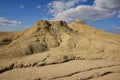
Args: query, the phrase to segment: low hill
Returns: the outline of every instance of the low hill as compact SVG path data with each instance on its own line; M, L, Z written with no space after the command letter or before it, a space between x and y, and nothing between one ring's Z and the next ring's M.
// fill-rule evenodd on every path
M98 67L104 68L107 64L107 68L112 65L114 66L113 69L110 69L111 73L114 72L116 65L119 66L120 56L120 36L115 34L113 34L100 30L88 25L84 22L80 20L77 19L77 20L69 24L63 21L53 21L41 20L37 22L30 28L20 32L1 32L0 35L0 73L3 73L4 76L0 75L0 79L9 80L10 76L8 76L10 72L10 74L12 73L10 70L7 74L7 72L5 72L9 70L15 69L15 74L19 74L21 78L26 78L24 77L26 76L22 77L21 73L25 75L24 70L29 72L30 69L30 73L32 74L32 70L37 70L39 74L39 70L38 67L56 64L58 65L54 66L53 67L53 68L60 64L60 66L63 66L68 64L73 66L74 60L77 66L76 60L80 60L80 65L81 63L82 65L81 60L84 60L88 62L85 63L90 63L89 61L91 60L95 60L93 64L94 69L92 68L88 68L91 70L95 70L100 68ZM97 76L100 77L107 74L107 71L109 74L109 69L106 69L104 73L104 69L102 74L99 74L102 72L98 72ZM95 67L95 63L97 65L97 61L96 60L101 64L107 61L106 64ZM28 70L24 69L22 69L23 73L21 70L20 73L16 73L20 71L16 69L16 68L26 68L26 66ZM43 68L42 70L53 70L51 69L46 67L45 69ZM64 64L63 62L71 61L72 59L73 63L69 62ZM43 79L48 80L52 80L52 77L51 79L50 79L43 77ZM42 80L39 78L37 79L30 79L33 80ZM13 76L13 80L17 79L15 78L17 77ZM73 75L75 75L74 70L70 69L73 71ZM86 78L81 80L87 80L87 76ZM88 70L83 70L83 72L86 71L90 71ZM68 70L68 76L70 75ZM48 78L49 76L51 74L48 74ZM32 68L37 67L36 69ZM58 77L54 78L53 79L58 79L56 78ZM26 80L29 78L25 79L22 80ZM112 63L109 61L113 61ZM61 76L60 78L63 80ZM56 67L55 72L57 69ZM54 73L52 76L55 75ZM82 67L84 67L83 64ZM30 76L31 75L26 74ZM70 80L69 77L68 80ZM64 65L61 64L63 63ZM58 68L61 69L63 68ZM34 77L36 76L35 74ZM68 79L63 79L66 80ZM76 79L71 79L74 80Z
M1 42L1 46L7 44L6 47L3 47L1 52L0 55L2 55L2 58L7 57L5 58L18 57L33 54L39 53L47 51L51 51L52 48L56 49L58 52L61 51L65 51L64 56L66 53L70 53L73 51L72 55L81 54L86 54L90 55L88 57L95 55L104 54L104 55L100 57L103 58L104 56L109 57L109 55L114 55L119 54L120 50L119 48L120 46L120 40L119 42L120 37L119 35L111 34L94 28L88 25L84 22L80 20L76 20L76 21L70 24L65 23L67 22L61 21L51 21L41 20L34 24L33 27L30 28L22 32L16 33L0 33L0 34L4 36L5 37L0 37L2 38L0 44ZM116 59L116 60L120 58L117 56L111 56L111 58Z

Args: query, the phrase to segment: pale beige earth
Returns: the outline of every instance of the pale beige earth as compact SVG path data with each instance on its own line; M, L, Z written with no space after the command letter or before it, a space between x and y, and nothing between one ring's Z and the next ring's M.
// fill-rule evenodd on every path
M50 65L39 67L35 67L21 68L17 68L6 72L1 74L0 76L0 80L40 80L38 79L43 80L90 80L88 79L93 80L120 80L120 63L117 61L113 61L97 60L73 60L65 63Z
M0 80L120 80L120 36L115 34L113 34L96 29L86 24L82 21L80 20L76 20L76 21L69 24L63 21L51 21L41 20L36 23L30 28L24 31L18 32L1 32L0 35Z

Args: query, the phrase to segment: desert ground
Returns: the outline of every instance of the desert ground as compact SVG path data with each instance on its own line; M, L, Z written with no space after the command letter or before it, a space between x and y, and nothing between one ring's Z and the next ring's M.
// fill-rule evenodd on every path
M35 23L32 27L20 32L0 32L0 80L120 80L120 35L109 33L95 28L89 25L82 21L77 19L77 20L71 23L67 24L66 22L62 21L53 21L41 20Z

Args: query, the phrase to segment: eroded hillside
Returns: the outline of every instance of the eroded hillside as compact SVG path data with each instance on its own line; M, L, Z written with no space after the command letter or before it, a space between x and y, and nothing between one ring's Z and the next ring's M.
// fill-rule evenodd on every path
M99 30L93 27L88 25L84 22L80 20L77 20L69 24L63 21L55 21L39 20L41 21L36 22L32 27L26 30L21 32L7 33L0 33L0 73L2 73L4 72L12 69L30 67L31 71L34 67L47 66L45 65L57 64L65 62L72 60L74 61L79 60L108 60L113 61L113 68L114 66L114 61L118 61L117 63L119 63L120 59L120 36ZM101 76L102 74L100 74L96 76ZM70 78L66 78L65 80L69 79ZM58 77L54 78L52 79L58 79L56 78ZM68 73L67 73L69 77L70 77ZM84 79L82 80L86 80L88 79ZM44 78L47 80L49 79ZM119 65L120 64L116 65L119 66ZM97 67L102 67L100 66L99 66ZM63 78L61 77L60 77L61 79ZM105 74L104 72L102 73Z

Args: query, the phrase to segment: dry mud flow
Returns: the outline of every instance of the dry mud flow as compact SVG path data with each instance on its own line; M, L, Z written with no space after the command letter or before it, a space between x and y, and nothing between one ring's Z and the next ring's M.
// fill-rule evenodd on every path
M24 31L18 32L0 32L0 80L120 80L120 36L115 34L113 34L99 30L88 25L84 22L80 20L77 20L69 24L63 21L53 21L41 20L37 22L32 27Z

